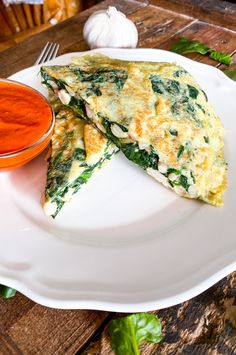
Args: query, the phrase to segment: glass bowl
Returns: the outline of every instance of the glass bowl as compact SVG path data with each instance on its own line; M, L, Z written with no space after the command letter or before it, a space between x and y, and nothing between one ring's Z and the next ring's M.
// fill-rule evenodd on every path
M47 99L44 96L34 89L26 85L12 80L6 79L0 79L0 84L4 83L15 86L18 85L25 88L33 93L38 95L38 99L42 102L47 105L50 110L51 117L47 119L49 120L49 125L47 130L38 135L37 139L36 139L29 144L20 149L12 151L8 151L3 153L0 152L0 171L5 171L13 169L20 167L24 165L30 161L42 152L48 145L50 141L55 121L55 118L53 110ZM1 126L0 128L0 141L1 139ZM4 122L6 128L8 123ZM2 115L4 118L4 112ZM33 127L32 130L36 128Z

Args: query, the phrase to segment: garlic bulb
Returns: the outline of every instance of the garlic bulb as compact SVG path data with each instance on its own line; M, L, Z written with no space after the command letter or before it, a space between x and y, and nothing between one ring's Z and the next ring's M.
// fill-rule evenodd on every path
M138 32L136 27L134 23L126 17L123 13L119 11L113 6L109 6L107 10L101 10L93 13L88 19L85 24L83 31L83 35L85 40L88 44L91 49L95 48L106 47L136 48L138 40Z

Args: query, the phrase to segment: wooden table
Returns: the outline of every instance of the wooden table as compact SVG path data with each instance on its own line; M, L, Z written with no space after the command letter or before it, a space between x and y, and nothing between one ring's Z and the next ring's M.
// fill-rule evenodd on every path
M142 1L125 0L117 1L108 0L48 30L34 36L0 54L0 75L4 78L19 70L32 65L46 41L56 41L61 44L60 54L75 51L81 51L87 48L82 36L83 25L89 14L98 9L105 8L109 5L115 5L136 23L139 33L139 47L161 48L166 49L180 37L185 36L200 40L219 50L230 53L236 60L236 5L216 0L195 1L191 0L164 0ZM79 310L54 310L36 304L17 292L16 297L10 300L0 299L0 354L44 354L49 355L54 354L111 354L111 349L109 344L108 325L111 319L120 315L107 312ZM153 345L147 344L142 346L143 354L205 354L236 354L236 272L235 272L201 295L180 305L154 312L162 319L165 338L162 344ZM224 67L204 56L193 54L188 56L200 62L208 63L220 68Z

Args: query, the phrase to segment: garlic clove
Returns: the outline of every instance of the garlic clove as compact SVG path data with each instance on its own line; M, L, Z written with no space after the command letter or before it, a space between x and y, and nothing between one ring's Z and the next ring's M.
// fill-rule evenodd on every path
M138 38L138 32L136 27L134 23L126 17L123 13L119 11L113 6L109 6L108 10L101 10L94 13L89 17L85 24L83 31L83 35L85 40L88 44L91 49L95 48L106 47L111 47L134 48L137 46Z

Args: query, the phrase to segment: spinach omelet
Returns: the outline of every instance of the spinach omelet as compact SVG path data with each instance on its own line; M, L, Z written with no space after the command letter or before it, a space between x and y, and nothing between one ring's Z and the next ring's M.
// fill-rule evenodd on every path
M150 175L165 186L181 196L199 199L216 206L223 206L223 193L226 188L227 165L223 157L224 133L223 125L209 103L206 95L190 74L183 68L173 63L132 62L113 59L97 54L92 54L74 58L71 64L67 66L42 67L41 74L45 82L56 86L58 96L63 103L72 107L94 125L124 153L126 157L144 169Z
M95 128L90 124L87 123L71 109L61 104L59 100L54 96L50 89L49 100L54 110L56 119L48 159L48 164L47 179L45 193L45 197L43 201L43 207L46 214L55 218L65 202L69 201L73 195L78 191L83 184L87 182L95 170L102 167L105 162L117 151L117 147L108 140Z

